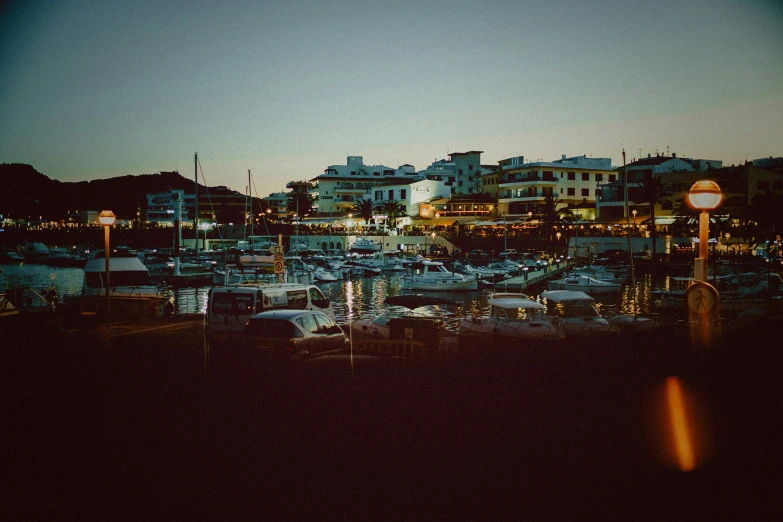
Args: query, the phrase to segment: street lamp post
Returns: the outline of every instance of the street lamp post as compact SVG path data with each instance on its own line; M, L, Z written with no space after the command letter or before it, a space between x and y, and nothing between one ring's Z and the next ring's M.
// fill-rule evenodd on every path
M636 227L636 220L637 210L635 209L634 209L631 211L633 216L633 227L632 229L635 233Z
M436 233L434 232L433 232L430 234L432 239L431 254L432 256L432 249L434 248L435 242Z
M555 254L555 256L556 258L559 253L559 241L561 236L561 232L557 232L556 234L557 240Z
M700 211L699 226L699 257L695 260L694 273L694 278L696 281L707 282L708 270L708 247L709 225L709 211L715 209L720 203L723 196L720 188L716 182L709 180L700 180L693 184L687 196L688 202L692 208Z
M104 244L105 274L105 298L106 320L107 325L110 324L110 240L110 228L115 222L116 218L114 214L111 210L103 210L99 216L99 221L104 227Z

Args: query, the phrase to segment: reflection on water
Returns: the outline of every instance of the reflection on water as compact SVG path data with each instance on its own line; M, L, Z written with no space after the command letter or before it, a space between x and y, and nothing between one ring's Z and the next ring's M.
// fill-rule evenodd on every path
M388 308L384 303L385 297L400 295L402 273L393 273L371 278L363 278L319 285L325 295L331 302L339 322L376 317ZM600 313L607 317L622 314L656 315L650 290L681 287L683 282L674 280L668 276L655 278L648 274L639 274L633 287L629 280L623 284L619 295L595 296ZM84 270L76 268L57 268L34 264L2 265L3 272L0 276L0 289L19 287L40 289L54 282L62 295L77 294L81 289ZM488 313L488 298L492 291L488 288L472 292L421 292L422 294L446 298L454 302L454 306L439 306L421 309L424 314L429 310L442 316L448 329L458 330L460 320L467 317L485 317ZM175 303L179 313L206 313L208 287L174 289ZM546 288L543 284L529 289L526 293L536 296Z

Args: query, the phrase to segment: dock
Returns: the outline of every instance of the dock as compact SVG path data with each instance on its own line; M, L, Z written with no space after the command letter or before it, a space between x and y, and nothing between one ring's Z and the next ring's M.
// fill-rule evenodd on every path
M498 291L517 291L521 292L532 286L554 279L560 278L569 269L566 265L559 268L554 268L550 270L538 271L533 272L527 275L518 276L495 283L494 288Z

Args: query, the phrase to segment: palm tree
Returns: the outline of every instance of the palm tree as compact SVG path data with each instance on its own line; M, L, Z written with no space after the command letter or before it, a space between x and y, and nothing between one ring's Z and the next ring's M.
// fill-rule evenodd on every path
M668 201L668 196L671 194L665 190L661 178L656 178L649 174L639 183L640 187L640 195L643 202L649 204L650 212L650 217L652 252L652 258L656 259L656 242L657 230L655 222L655 205Z
M386 201L379 204L373 208L377 211L386 214L388 218L388 223L396 225L396 217L405 215L405 211L403 206L399 202L395 201Z
M542 204L536 207L533 217L539 221L539 227L537 231L540 237L542 232L546 232L548 241L551 241L554 236L554 227L561 226L569 222L574 219L574 215L572 211L564 207L559 209L560 199L555 199L553 195L547 194Z
M375 208L374 202L370 199L361 199L356 201L352 210L354 214L358 215L368 223L373 216L373 212Z

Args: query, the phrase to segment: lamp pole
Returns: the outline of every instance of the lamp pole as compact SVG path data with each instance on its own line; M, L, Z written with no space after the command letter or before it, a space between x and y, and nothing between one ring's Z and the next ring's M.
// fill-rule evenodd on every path
M110 228L115 222L116 218L114 214L111 210L105 210L100 213L99 217L99 221L104 227L104 248L105 270L105 298L106 320L106 324L110 325Z
M561 236L561 232L557 232L556 235L557 240L555 252L555 257L556 259L559 253L559 241Z
M431 251L435 244L435 241L436 233L434 232L431 233L432 242ZM432 256L432 251L431 254Z
M696 281L707 282L708 272L709 211L715 209L720 203L723 196L720 187L714 181L708 180L701 180L694 183L686 197L691 207L700 211L699 224L699 257L695 260L694 271L694 278Z

